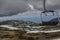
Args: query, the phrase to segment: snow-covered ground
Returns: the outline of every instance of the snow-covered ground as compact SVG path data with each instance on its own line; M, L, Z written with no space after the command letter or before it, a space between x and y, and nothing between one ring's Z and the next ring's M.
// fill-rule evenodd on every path
M45 26L37 26L39 27L35 26L31 27L32 26L27 26L23 27L14 27L10 25L0 25L0 27L5 28L12 30L17 30L22 28L23 30L23 28L26 30L25 27L26 29L27 28L31 28L32 29L36 28L47 27Z
M45 27L47 26L34 26L31 28L38 28Z
M51 33L56 32L60 32L60 30L51 30L45 31L33 30L33 31L25 29L26 32L27 30L27 33L37 33L41 32L46 33ZM10 25L0 25L0 27L5 28L12 30L20 30L20 28L14 27L13 27ZM34 27L31 29L35 28L39 28L44 27L46 26L41 26L39 27ZM29 25L28 27L30 27ZM22 29L23 31L23 28Z
M56 32L60 32L60 30L51 30L47 31L27 31L27 33L40 33L38 32L47 33L51 33Z
M10 25L0 25L1 28L6 28L10 30L18 30L20 28L13 27Z

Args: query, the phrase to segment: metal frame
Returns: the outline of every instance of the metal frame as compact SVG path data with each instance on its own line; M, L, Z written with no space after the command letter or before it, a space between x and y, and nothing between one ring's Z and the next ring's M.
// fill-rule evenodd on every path
M57 18L60 24L60 20L58 12L55 11L54 13L56 13ZM41 18L41 24L43 21L43 14L42 13L40 14Z

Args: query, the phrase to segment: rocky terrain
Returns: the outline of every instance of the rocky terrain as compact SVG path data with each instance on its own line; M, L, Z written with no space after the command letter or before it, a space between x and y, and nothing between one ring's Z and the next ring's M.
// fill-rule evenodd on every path
M55 33L53 32L52 33L42 33L42 32L39 32L39 33L26 33L26 31L22 31L22 30L9 30L5 28L0 28L0 40L51 40L56 38L59 38L60 37L60 32L55 32ZM45 30L47 29L47 30L54 27L46 27L46 28L43 28L43 29L41 28L42 30L44 29ZM48 29L47 28L48 28Z
M34 22L28 21L18 20L20 21L16 20L10 20L6 21L0 22L0 25L7 25L18 26L27 26L25 25L34 26L40 26L40 24Z
M26 31L23 31L23 30L10 30L6 28L2 28L2 27L0 27L0 40L52 40L56 38L60 38L60 31L57 32L52 32L52 33L44 33L44 32L38 32L38 33L27 33ZM30 22L30 21L26 22L26 21L16 21L16 20L9 20L9 21L0 22L0 25L12 25L13 27L17 27L17 26L26 26L26 25L29 25L29 26L36 26L37 27L40 26L42 24L34 23L34 22ZM47 30L60 30L60 27L59 26L57 27L57 26L49 26L50 25L43 27L37 29L37 30L41 31L42 29L44 31L46 30L47 31ZM57 23L58 21L56 21ZM48 23L49 23L50 21ZM55 21L54 22L55 22ZM36 28L35 29L36 29Z

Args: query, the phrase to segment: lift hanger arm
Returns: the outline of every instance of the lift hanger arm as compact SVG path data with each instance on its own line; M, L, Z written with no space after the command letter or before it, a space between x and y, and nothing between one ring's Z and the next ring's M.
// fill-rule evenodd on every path
M46 0L43 0L43 7L45 11L46 9L46 5L45 7L46 4Z

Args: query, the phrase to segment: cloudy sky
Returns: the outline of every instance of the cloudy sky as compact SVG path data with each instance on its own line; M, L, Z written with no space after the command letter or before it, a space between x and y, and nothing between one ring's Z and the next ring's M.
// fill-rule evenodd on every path
M29 18L35 18L35 19L37 18L35 17L40 18L40 14L42 10L43 12L43 0L0 0L0 21L5 20L10 20L14 19L12 20L17 19L18 20L24 18L28 18L30 20ZM59 14L60 12L59 13L60 10L60 0L46 0L46 8L48 9L52 9L58 12ZM48 16L47 15L47 17L48 17ZM53 19L53 16L52 17ZM54 17L55 17L55 16L54 15ZM49 18L50 18L50 17L49 16ZM45 19L46 19L46 18L45 17ZM39 20L40 19L38 19L38 20Z

